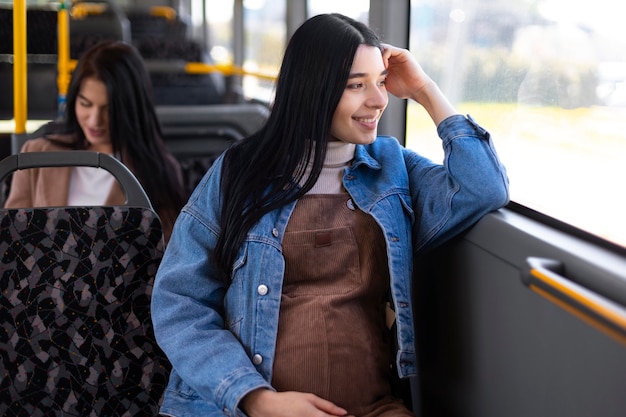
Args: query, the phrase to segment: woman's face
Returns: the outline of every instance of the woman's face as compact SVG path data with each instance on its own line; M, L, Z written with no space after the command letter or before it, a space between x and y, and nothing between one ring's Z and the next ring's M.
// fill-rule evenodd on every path
M388 95L385 87L386 71L383 61L381 52L378 48L366 45L360 45L356 52L347 85L333 116L331 128L331 139L356 144L368 144L373 142L377 135L377 126L381 116L388 103Z
M76 102L75 111L78 122L89 144L87 149L101 152L112 153L112 148L109 127L109 107L107 91L104 83L96 78L90 77L83 80L80 87Z

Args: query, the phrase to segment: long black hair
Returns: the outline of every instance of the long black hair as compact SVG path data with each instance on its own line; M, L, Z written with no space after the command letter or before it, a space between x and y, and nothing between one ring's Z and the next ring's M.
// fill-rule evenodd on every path
M165 145L153 100L153 94L149 76L141 56L133 46L119 41L105 41L94 46L84 53L73 72L66 99L64 127L66 133L74 133L76 137L75 149L85 148L87 142L76 116L76 102L83 80L93 78L103 82L107 89L109 116L109 129L113 152L124 163L129 166L142 185L159 215L168 217L167 224L173 223L184 202L183 186L178 175L178 168Z
M340 14L324 14L310 18L297 29L287 45L276 86L275 99L267 122L259 131L228 150L225 157L222 173L222 192L221 227L214 255L225 279L229 279L232 266L242 243L251 227L265 214L302 196L314 186L323 166L333 115L345 89L356 51L363 44L381 48L380 41L376 34L364 24ZM312 162L311 174L304 179L306 164Z

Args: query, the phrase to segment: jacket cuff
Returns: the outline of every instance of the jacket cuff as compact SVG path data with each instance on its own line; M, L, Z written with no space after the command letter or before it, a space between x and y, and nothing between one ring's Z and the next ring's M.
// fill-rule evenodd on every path
M466 116L459 114L450 116L442 121L437 127L437 131L440 138L444 139L452 139L458 136L476 136L489 142L490 136L489 132L476 122L470 114Z

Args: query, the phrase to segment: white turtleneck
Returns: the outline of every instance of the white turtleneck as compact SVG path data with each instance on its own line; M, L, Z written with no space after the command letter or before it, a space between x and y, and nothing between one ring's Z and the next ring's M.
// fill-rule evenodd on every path
M316 183L307 194L338 194L346 192L343 187L342 180L344 169L350 165L354 157L356 145L340 141L333 141L328 143L324 166ZM310 163L304 176L305 180L310 172L311 166Z

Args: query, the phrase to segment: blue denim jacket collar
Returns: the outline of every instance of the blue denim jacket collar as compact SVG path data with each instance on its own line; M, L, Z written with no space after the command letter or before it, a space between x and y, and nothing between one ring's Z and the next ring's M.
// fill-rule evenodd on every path
M355 150L355 157L351 167L356 168L360 165L363 164L369 168L375 170L380 170L382 167L380 163L369 154L366 147L362 145L358 145Z

